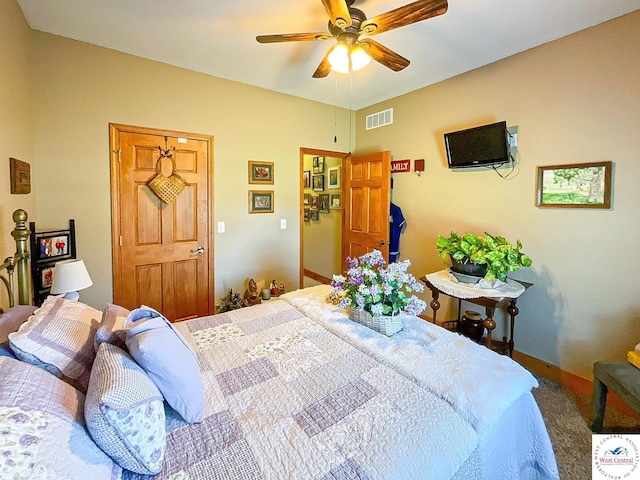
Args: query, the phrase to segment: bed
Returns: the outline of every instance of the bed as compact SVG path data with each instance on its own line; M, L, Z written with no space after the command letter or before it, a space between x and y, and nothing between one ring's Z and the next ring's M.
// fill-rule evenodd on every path
M0 379L0 478L192 479L558 479L558 471L545 425L530 390L538 385L534 377L516 363L469 340L416 317L407 319L401 332L389 338L349 320L347 312L325 301L331 287L324 285L295 291L255 306L173 324L145 305L132 311L117 305L106 305L103 310L57 297L49 297L39 309L22 305L12 308L1 317Z

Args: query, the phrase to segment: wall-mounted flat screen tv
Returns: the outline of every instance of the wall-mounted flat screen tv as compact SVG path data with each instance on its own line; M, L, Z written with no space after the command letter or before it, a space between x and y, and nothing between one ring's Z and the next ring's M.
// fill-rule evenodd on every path
M444 135L448 164L449 168L464 168L504 164L510 161L509 150L507 138L507 129L506 120L495 123L448 133Z

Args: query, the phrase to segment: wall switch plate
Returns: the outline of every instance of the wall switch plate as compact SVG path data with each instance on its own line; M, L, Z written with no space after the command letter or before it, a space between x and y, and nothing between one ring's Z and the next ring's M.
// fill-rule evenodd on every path
M217 229L218 233L225 233L225 222L221 222L223 221L217 223Z
M280 222L280 228L282 229L286 229L286 219L281 219Z

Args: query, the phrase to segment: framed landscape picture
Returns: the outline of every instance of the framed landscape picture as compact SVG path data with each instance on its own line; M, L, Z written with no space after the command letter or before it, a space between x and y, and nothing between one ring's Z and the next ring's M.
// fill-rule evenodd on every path
M274 213L274 191L264 191L251 190L249 193L249 214L260 213Z
M274 184L274 178L273 174L274 168L274 162L267 162L249 161L249 184Z
M340 167L332 167L328 169L328 188L331 189L336 189L340 188Z
M611 207L612 161L546 166L537 167L536 205L540 207L559 208L599 208L606 209Z

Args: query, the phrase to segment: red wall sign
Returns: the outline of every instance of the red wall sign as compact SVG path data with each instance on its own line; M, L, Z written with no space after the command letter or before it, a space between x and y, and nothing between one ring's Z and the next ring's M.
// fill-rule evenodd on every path
M404 160L399 160L391 161L391 173L395 173L410 172L410 161L411 160L408 159Z

